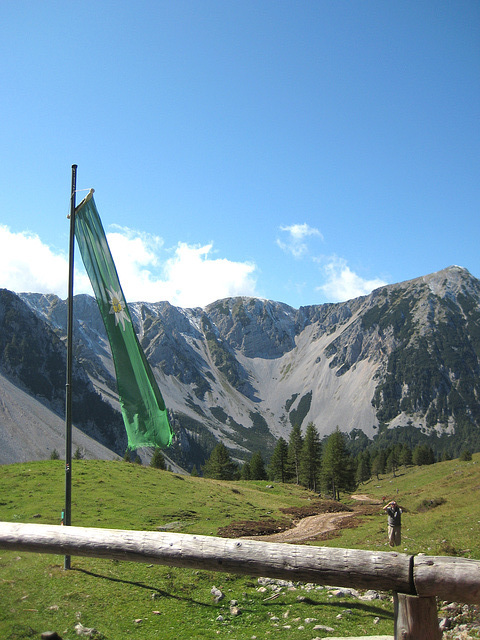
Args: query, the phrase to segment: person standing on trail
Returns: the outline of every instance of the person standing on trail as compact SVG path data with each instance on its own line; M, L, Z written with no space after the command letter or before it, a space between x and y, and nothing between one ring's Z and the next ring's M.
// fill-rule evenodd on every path
M401 520L402 508L394 500L386 504L383 508L386 512L388 516L388 536L390 547L401 545Z

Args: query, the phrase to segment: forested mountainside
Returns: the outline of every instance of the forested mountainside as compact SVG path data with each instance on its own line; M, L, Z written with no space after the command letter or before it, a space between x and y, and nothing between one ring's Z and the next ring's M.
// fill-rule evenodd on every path
M406 441L411 447L428 438L437 453L448 447L453 455L467 444L474 451L480 448L480 282L462 267L450 267L439 272L375 290L372 294L342 303L307 306L297 310L278 302L243 297L220 300L202 309L182 309L165 302L151 303L133 302L128 304L141 342L169 408L176 437L167 455L188 470L203 463L217 442L223 442L238 461L246 460L259 449L267 458L280 436L287 439L293 425L314 423L321 437L339 429L346 433L362 433L381 442ZM17 294L3 290L0 296L0 371L61 415L63 405L66 316L66 302L53 295ZM95 300L82 294L74 299L74 330L77 392L80 399L73 420L120 454L126 445L117 406L114 373L109 347ZM96 398L85 402L85 394L97 390Z

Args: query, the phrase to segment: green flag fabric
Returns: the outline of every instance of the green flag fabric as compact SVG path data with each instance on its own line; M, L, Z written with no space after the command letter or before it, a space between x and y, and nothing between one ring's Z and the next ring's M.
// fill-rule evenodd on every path
M93 189L75 210L75 235L85 267L91 282L111 347L115 367L119 397L130 449L147 446L165 447L170 445L172 438L172 432L163 398L134 330L129 310L125 300L105 234L93 197Z

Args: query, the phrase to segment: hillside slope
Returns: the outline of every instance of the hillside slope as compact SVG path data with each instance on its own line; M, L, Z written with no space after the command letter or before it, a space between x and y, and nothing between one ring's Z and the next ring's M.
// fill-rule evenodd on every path
M4 376L0 375L0 464L48 459L55 449L63 457L65 446L65 421L46 406L15 385ZM104 460L111 460L119 458L117 454L73 426L72 432L73 452L78 448L83 457Z

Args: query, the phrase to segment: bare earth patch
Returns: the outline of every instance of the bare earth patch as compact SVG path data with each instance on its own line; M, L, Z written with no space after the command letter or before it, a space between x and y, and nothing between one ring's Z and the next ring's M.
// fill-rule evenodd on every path
M346 512L342 513L326 513L314 516L310 516L301 520L291 529L278 533L261 537L262 541L297 543L305 542L309 540L318 539L319 537L337 530L342 520L354 516L353 512Z
M377 512L379 503L364 495L351 496L359 502L353 509L335 501L329 500L322 500L300 508L295 507L282 509L282 512L291 517L293 520L276 521L272 519L261 521L243 521L233 522L229 526L219 529L218 535L229 538L240 537L271 542L293 543L297 544L315 540L324 540L335 536L338 531L345 528L353 528L360 524L359 515L370 515Z
M366 502L370 504L376 505L380 505L383 503L380 501L372 498L365 494L353 494L355 495L351 495L351 498L361 502Z

